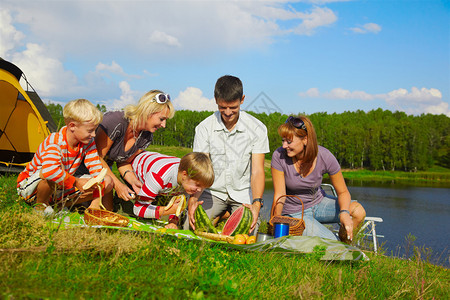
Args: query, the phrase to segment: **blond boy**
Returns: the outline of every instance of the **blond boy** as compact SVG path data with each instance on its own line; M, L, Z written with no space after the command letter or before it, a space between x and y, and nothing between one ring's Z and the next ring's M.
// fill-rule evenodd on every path
M66 126L62 127L59 131L51 134L41 143L33 158L19 175L17 189L20 196L29 204L34 206L37 211L43 211L47 214L54 212L50 207L58 203L58 208L84 202L91 201L89 208L99 208L101 195L95 186L87 190L82 189L91 176L97 176L103 168L99 158L94 140L96 128L102 120L103 115L92 103L84 99L77 99L69 102L64 107L63 114ZM90 176L85 176L78 178L73 175L83 160L88 168ZM110 176L105 176L102 184L104 188L102 193L110 191L112 187L112 182ZM101 200L107 209L112 210L112 198L105 197Z

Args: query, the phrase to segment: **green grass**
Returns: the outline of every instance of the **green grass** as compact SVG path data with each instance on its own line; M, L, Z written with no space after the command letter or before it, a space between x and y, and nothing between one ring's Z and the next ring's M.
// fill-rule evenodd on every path
M168 146L164 146L150 145L147 149L148 151L157 152L182 158L181 157L193 151L191 148L180 147Z
M319 260L320 251L310 254L286 254L270 252L250 252L234 250L219 244L213 244L202 241L191 241L170 236L129 233L117 230L98 230L90 228L57 229L18 200L15 189L16 176L0 176L0 297L7 299L231 299L396 299L445 299L449 297L450 283L450 273L448 269L426 263L420 257L419 252L409 260L398 259L369 253L370 261L362 262L324 262Z
M435 168L430 170L424 171L411 172L395 171L381 171L359 170L347 170L343 171L344 177L348 180L375 181L381 182L412 183L421 185L425 184L438 185L449 187L450 185L450 170L443 168Z

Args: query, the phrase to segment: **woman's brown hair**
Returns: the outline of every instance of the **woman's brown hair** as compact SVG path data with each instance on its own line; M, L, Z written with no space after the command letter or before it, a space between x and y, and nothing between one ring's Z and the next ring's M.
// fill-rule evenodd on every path
M299 115L293 119L298 118L302 120L307 130L300 128L296 127L292 122L288 121L289 119L283 124L278 127L278 133L281 137L289 140L293 139L294 135L302 139L307 138L307 142L306 147L300 168L300 174L305 177L309 172L318 153L318 146L316 133L314 127L309 118L303 115Z

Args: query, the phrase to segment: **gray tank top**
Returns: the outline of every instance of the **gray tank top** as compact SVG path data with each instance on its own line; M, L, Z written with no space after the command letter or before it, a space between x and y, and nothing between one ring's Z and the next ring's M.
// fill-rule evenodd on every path
M153 134L148 131L142 131L135 143L131 148L125 151L125 141L124 141L126 132L129 122L124 116L124 111L112 111L104 114L103 122L99 125L113 142L111 147L104 160L111 166L114 162L119 163L124 162L139 150L145 150L151 142L153 138Z

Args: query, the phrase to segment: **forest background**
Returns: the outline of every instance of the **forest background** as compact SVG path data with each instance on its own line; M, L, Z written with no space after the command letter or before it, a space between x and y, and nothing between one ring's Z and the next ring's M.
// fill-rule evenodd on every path
M408 115L402 112L378 109L367 112L361 111L328 114L321 112L308 115L315 128L319 144L327 148L336 156L342 168L357 169L401 171L412 171L425 170L436 165L446 168L450 168L450 118L444 115L423 114L418 116ZM173 119L168 121L165 129L158 130L154 135L153 145L184 147L192 149L196 125L214 112L207 111L178 110ZM270 150L265 159L270 159L274 150L281 146L281 139L276 131L280 124L284 123L288 116L277 112L268 114L247 111L267 125ZM59 104L50 103L46 105L59 129L64 125L62 113L63 107ZM106 112L106 106L96 105L102 112Z

